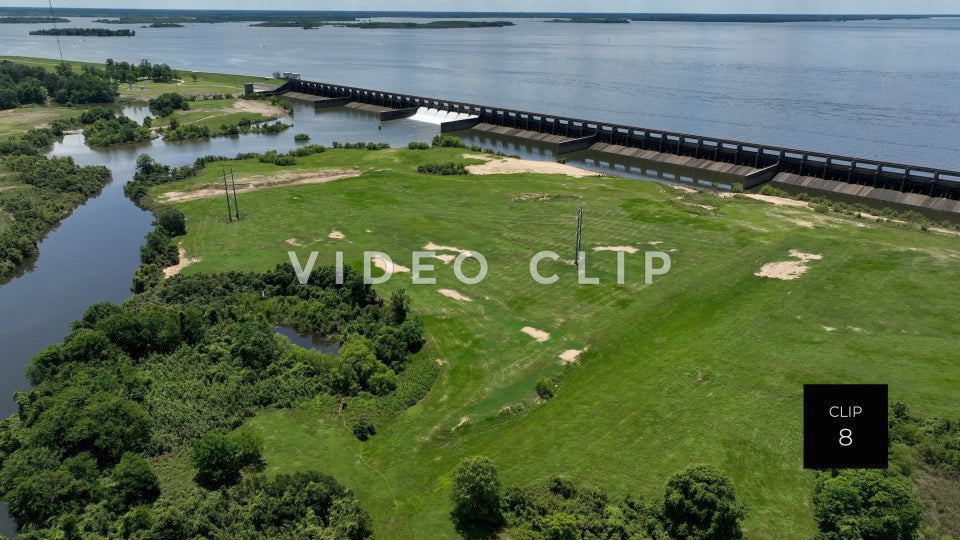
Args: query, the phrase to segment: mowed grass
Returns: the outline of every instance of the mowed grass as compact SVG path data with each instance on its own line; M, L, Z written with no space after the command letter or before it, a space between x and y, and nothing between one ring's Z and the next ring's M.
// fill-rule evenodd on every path
M267 410L245 423L265 436L268 473L315 469L331 473L357 493L381 538L454 538L448 499L452 472L462 458L483 453L499 464L506 485L529 484L560 473L613 494L660 498L668 476L692 464L713 464L728 474L748 508L744 529L748 538L810 538L815 532L811 501L814 473L802 469L802 387L804 383L889 383L892 400L905 400L918 415L956 415L960 368L956 361L960 239L748 200L685 193L656 184L610 177L586 178L529 174L444 177L417 174L417 163L454 160L460 150L337 151L299 159L297 168L361 168L363 176L321 184L273 188L238 195L242 221L228 223L222 197L179 203L188 218L188 233L181 241L189 257L203 258L184 273L266 269L287 261L291 248L305 261L310 250L319 250L318 264L332 264L335 250L344 250L347 264L359 264L363 250L384 251L401 265L412 266L410 253L430 242L478 251L489 260L489 276L472 287L455 281L451 267L436 260L437 285L410 285L410 274L398 274L379 291L407 288L415 312L425 320L428 345L414 360L410 373L436 373L430 392L412 407L377 418L377 435L360 444L327 398L290 410ZM547 249L571 259L577 208L584 207L583 247L588 253L588 275L600 277L600 285L577 285L575 268L561 262L541 264L541 272L559 274L557 285L536 285L527 272L532 254ZM644 285L642 253L626 256L626 284L615 284L616 254L592 251L593 247L626 245L670 253L673 270ZM781 281L754 276L763 263L789 260L789 249L822 255L799 280ZM533 398L536 380L559 373L564 378L556 397L541 405ZM164 463L165 488L187 489L183 458ZM232 164L241 176L289 170L248 161ZM218 162L200 178L162 188L172 190L216 181ZM558 356L563 350L588 348L578 363L564 367ZM526 325L551 333L549 341L538 343L520 331ZM456 289L474 300L461 303L437 293L440 288ZM343 232L344 239L327 238L332 230Z
M233 106L239 100L233 99L212 100L194 101L189 102L190 110L178 110L171 116L154 119L152 123L153 127L168 127L171 119L176 118L180 125L189 125L204 126L214 129L224 124L231 125L236 124L243 120L248 120L252 122L259 122L269 120L273 117L253 112L242 111Z
M18 134L34 128L47 127L55 120L66 120L80 115L83 109L53 105L42 106L38 105L29 105L0 111L0 138Z

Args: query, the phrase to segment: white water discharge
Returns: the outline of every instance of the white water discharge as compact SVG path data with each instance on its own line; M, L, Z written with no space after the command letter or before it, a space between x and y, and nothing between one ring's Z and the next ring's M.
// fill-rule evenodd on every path
M452 112L440 109L432 108L420 107L415 115L411 116L410 119L433 124L441 124L446 122L471 118L477 118L477 115L470 115L466 113L458 112Z

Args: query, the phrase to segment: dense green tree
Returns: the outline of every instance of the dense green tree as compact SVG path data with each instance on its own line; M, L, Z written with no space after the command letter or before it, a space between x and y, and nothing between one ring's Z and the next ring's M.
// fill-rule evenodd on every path
M184 215L180 210L173 207L165 207L156 212L156 224L164 230L169 236L174 237L186 234L186 219Z
M193 445L192 464L198 471L195 478L198 484L209 489L215 489L225 485L235 484L239 479L243 464L242 449L236 441L225 434L212 431L200 439Z
M451 500L453 507L452 515L460 526L479 526L491 528L499 527L502 522L501 507L501 484L498 470L490 459L480 456L475 456L462 461L454 473Z
M404 289L397 289L391 294L389 304L392 321L394 325L399 325L405 322L409 308L409 298Z
M894 470L876 470L850 469L828 473L822 473L818 476L814 494L814 514L820 531L818 538L825 540L840 540L850 538L868 538L898 540L909 540L915 538L923 517L923 510L910 479Z
M142 455L128 452L123 454L120 460L111 473L111 494L115 500L117 507L126 509L143 504L149 504L155 501L160 493L160 488L158 478L151 468L149 463Z
M330 512L330 527L335 538L349 540L362 540L372 536L372 521L368 513L360 507L359 503L354 498L340 498L333 503Z
M689 468L675 475L668 481L663 506L664 527L671 538L701 539L705 540L718 538L731 539L742 538L740 523L745 513L744 506L736 498L733 486L727 477L712 467L706 466L698 466Z

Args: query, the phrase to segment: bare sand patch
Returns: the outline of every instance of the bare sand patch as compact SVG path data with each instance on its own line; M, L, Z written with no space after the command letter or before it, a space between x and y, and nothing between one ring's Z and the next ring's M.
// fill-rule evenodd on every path
M481 159L487 162L477 165L469 165L465 168L471 174L480 175L525 173L558 174L570 176L578 178L604 176L597 172L561 163L531 160L526 160L506 157L491 158L490 156L474 154L464 154L463 158Z
M781 206L804 207L809 207L808 202L783 197L773 196L751 193L744 193L744 197Z
M529 326L525 326L520 330L524 333L535 339L538 342L544 342L550 340L550 334L546 332Z
M646 243L651 246L655 246L665 243L662 241L650 241Z
M856 333L860 333L863 332L863 329L859 327L852 326L848 326L847 328L852 331Z
M241 111L254 113L275 118L288 115L287 111L279 107L263 101L239 99L233 103L233 108Z
M344 233L341 232L336 230L332 230L327 236L331 239L344 239L345 237Z
M468 423L469 421L469 416L464 416L462 417L461 417L458 423L454 429L457 429L462 427Z
M451 289L439 289L438 292L443 295L449 298L460 301L468 302L472 302L473 299L455 290Z
M371 260L377 268L386 272L397 273L409 273L410 269L404 266L386 260L380 257L375 257Z
M176 275L185 268L202 260L201 258L188 258L184 249L181 246L178 250L178 262L177 264L163 269L164 278L170 278Z
M440 358L437 358L435 361L438 366L442 367L447 365L447 362L444 360Z
M296 247L301 247L305 244L300 243L296 238L289 238L285 240L286 244Z
M814 228L814 223L813 223L809 221L798 219L791 219L790 221L794 223L796 225L800 227L807 228Z
M593 251L598 252L604 251L623 252L632 254L638 252L638 248L631 246L599 246L593 248Z
M697 190L684 186L671 184L672 188L685 193L697 193Z
M253 177L239 178L236 187L236 192L243 193L267 188L310 184L319 184L341 179L359 176L362 171L356 170L324 170L320 171L300 172L287 172L254 180ZM223 188L214 183L202 186L186 191L173 191L158 195L158 202L181 202L225 195Z
M731 192L718 192L717 195L718 197L724 199L733 198L737 195L736 194Z
M442 254L440 255L436 255L435 258L441 261L445 264L451 264L456 258L456 256L448 254Z
M824 331L829 332L835 332L837 328L824 325L822 327Z
M587 349L585 348L580 350L575 349L571 349L563 351L559 356L562 361L564 365L575 363L579 361L580 357Z
M433 251L451 251L459 253L469 252L468 251L457 247L451 246L440 245L430 242L422 247L424 250Z
M763 277L784 280L793 280L798 278L805 273L808 269L807 263L814 260L822 260L822 255L805 253L797 250L789 250L790 256L798 260L773 262L765 264L754 275L759 277Z
M715 209L715 207L707 205L701 204L697 204L698 207L705 210L711 211Z

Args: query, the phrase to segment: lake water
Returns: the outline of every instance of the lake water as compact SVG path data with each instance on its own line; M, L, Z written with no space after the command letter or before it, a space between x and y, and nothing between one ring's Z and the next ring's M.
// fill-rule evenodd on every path
M684 132L960 170L960 99L956 90L960 77L960 19L769 24L638 23L601 25L553 24L531 19L517 19L514 27L440 30L371 30L325 27L314 30L248 27L246 23L189 25L172 29L152 29L131 25L100 25L75 17L70 25L136 29L135 38L61 37L66 58L101 62L108 57L135 62L144 57L182 69L268 75L276 71L297 71L307 79L409 93ZM26 35L39 25L1 25L0 50L9 55L57 57L56 38Z
M299 71L304 78L644 126L925 165L960 169L960 63L960 19L842 23L744 24L634 23L627 25L552 24L521 18L513 28L458 30L372 30L325 28L317 30L250 28L243 24L193 25L177 29L141 29L137 24L135 38L61 38L67 59L88 61L149 59L185 69L267 75L275 71ZM55 155L72 155L80 164L104 164L113 171L113 180L101 193L72 214L40 244L40 255L0 288L0 416L16 411L12 393L28 387L22 371L31 357L47 345L60 341L72 322L93 302L126 299L143 237L151 228L150 217L123 196L122 185L132 177L136 156L146 151L165 164L184 165L203 155L294 148L293 134L307 132L313 143L375 140L403 146L410 140L430 140L439 126L407 119L380 124L373 115L341 108L318 112L300 104L292 120L295 127L283 133L168 144L158 140L141 145L101 150L87 148L81 135L69 135L51 151ZM40 25L0 25L0 50L9 55L57 57L56 38L26 35ZM595 169L690 182L699 180L648 164L579 153L568 156L568 162ZM473 133L467 141L533 159L554 160L551 150L536 144ZM0 515L0 534L13 535L13 521ZM71 26L102 26L75 17ZM140 119L146 110L127 109L129 116ZM293 333L305 346L317 344Z

